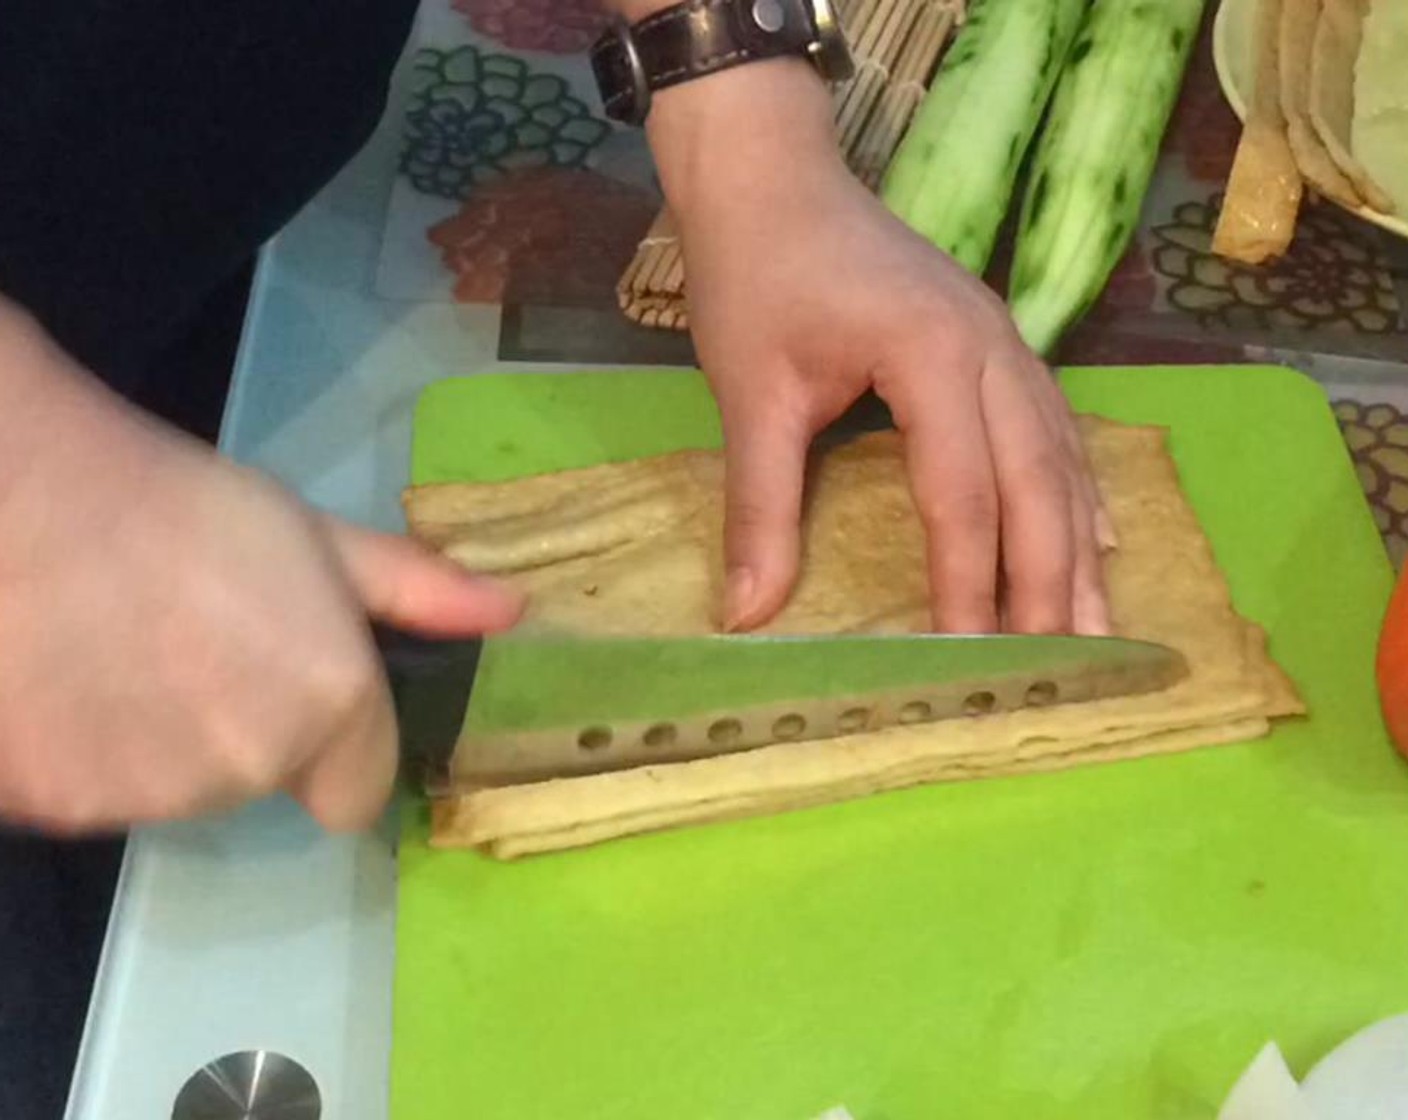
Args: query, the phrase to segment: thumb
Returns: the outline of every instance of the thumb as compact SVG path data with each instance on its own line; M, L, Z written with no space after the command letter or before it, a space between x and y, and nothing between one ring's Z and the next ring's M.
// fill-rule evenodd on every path
M800 524L806 460L811 434L803 419L777 408L723 412L726 478L725 495L725 548L726 576L724 624L729 631L750 629L766 622L782 608L796 579L800 552Z
M329 517L324 521L332 544L346 574L369 615L393 626L431 636L453 636L498 632L509 628L519 619L525 603L521 594L502 584L471 573L406 538L366 530Z

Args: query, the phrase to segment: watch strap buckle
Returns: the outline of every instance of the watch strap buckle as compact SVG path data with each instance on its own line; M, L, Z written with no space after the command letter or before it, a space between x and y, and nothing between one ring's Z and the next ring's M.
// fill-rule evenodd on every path
M624 18L615 15L602 36L591 49L590 59L598 87L617 91L604 99L603 108L607 116L623 123L638 126L643 124L648 115L653 96L645 66L630 25Z

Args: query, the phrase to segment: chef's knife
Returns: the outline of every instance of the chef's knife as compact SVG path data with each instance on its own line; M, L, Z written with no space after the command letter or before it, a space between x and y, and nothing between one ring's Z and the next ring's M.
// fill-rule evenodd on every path
M1139 694L1170 687L1188 674L1182 654L1157 644L1112 638L998 635L707 636L694 638L584 637L529 632L496 638L482 648L478 642L426 641L384 632L379 637L393 685L406 754L420 760L433 786L531 781L705 757L786 741L811 741L891 726L975 717L1001 711Z

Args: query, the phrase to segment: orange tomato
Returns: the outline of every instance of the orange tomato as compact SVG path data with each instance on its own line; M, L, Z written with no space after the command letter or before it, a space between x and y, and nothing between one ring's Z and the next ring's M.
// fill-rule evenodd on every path
M1408 567L1396 583L1381 629L1376 662L1376 677L1382 713L1390 735L1399 752L1408 758Z

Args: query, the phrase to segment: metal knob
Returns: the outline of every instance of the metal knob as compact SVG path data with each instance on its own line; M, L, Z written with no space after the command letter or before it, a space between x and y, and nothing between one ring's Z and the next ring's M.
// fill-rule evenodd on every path
M314 1079L304 1067L282 1054L262 1049L227 1054L207 1064L189 1078L177 1094L170 1120L319 1120L322 1109L321 1095Z

